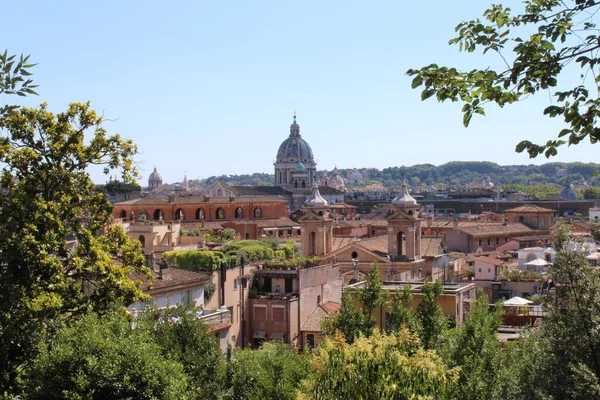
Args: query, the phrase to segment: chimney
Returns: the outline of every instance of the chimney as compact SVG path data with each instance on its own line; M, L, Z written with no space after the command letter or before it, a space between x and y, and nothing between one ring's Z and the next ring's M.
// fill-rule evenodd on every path
M168 263L164 259L160 262L159 267L160 267L159 274L159 279L160 279L166 282L167 281L171 281L172 279L170 272Z

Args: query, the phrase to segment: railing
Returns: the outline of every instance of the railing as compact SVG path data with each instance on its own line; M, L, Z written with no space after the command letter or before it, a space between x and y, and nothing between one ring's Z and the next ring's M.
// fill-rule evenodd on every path
M203 310L198 313L199 318L210 327L214 327L219 325L231 323L231 315L230 310L227 309L223 310Z

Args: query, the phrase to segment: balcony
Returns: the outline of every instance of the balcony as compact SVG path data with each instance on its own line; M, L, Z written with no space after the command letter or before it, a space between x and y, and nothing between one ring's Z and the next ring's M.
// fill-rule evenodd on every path
M227 309L222 310L203 310L197 313L202 321L208 326L210 330L220 330L231 325L231 312Z

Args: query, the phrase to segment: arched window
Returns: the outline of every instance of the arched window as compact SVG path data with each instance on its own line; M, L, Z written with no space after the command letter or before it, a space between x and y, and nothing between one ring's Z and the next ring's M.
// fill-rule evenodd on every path
M127 217L127 212L124 210L122 210L120 216L121 214L121 218L123 219L126 219Z
M176 213L175 214L175 220L185 220L184 215L184 211L181 209L177 209Z
M237 207L235 211L235 218L238 219L242 219L243 217L243 211L241 207Z
M397 244L396 242L397 249L397 253L400 257L401 256L404 254L404 233L402 232L398 232L397 237Z
M154 212L153 217L154 220L159 220L163 218L163 214L162 210L158 209L157 208Z
M302 181L301 187L302 185L302 188L305 188L306 187L306 183L304 179Z
M140 235L138 238L139 242L140 241L142 249L143 248L145 248L145 237L144 235Z
M196 210L195 219L198 220L203 220L205 219L205 215L203 210L204 209L200 208Z
M260 207L256 207L254 210L254 218L262 218L262 211Z
M317 236L316 232L313 231L309 233L309 255L312 256L316 255L316 242Z
M223 209L222 208L218 208L216 211L216 219L223 219L225 218L225 214Z
M296 179L294 182L294 187L297 188L298 188L298 182Z
M143 221L147 220L148 216L147 218L147 212L145 210L141 210L139 213L139 219Z

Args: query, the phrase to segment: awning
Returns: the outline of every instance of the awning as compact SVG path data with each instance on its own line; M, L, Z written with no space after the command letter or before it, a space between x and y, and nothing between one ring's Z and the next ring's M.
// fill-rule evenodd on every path
M534 303L532 302L534 301L527 300L517 296L503 302L503 305L508 306L522 306L530 304Z
M283 340L284 338L284 333L282 332L272 332L271 336L271 340Z
M255 331L253 337L255 339L265 339L266 337L266 331Z

